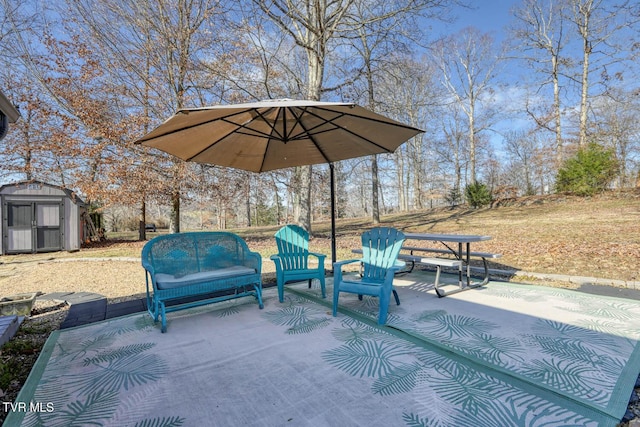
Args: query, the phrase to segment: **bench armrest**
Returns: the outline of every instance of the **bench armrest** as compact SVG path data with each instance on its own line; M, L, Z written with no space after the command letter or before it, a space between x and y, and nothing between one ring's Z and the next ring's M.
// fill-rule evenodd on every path
M154 270L153 265L151 261L151 245L148 241L144 246L141 252L141 263L144 269L150 272L152 274Z
M251 268L255 269L255 270L257 274L261 274L262 263L262 259L261 255L257 252L248 251L246 254L244 265Z

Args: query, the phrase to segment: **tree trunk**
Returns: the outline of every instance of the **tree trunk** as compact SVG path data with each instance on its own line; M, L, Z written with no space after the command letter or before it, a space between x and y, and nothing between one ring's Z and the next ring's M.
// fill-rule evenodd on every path
M558 72L558 59L554 56L552 59L553 74L554 102L555 130L556 146L556 169L559 169L562 165L564 161L564 152L561 125L560 90Z
M407 193L406 188L409 187L405 185L405 167L404 156L401 150L398 150L396 155L397 163L397 180L399 200L399 207L401 211L407 211Z
M307 89L308 100L319 101L323 79L324 67L324 58L325 50L320 46L320 41L316 39L314 44L315 35L308 32L309 42L309 46L315 46L317 49L307 49L309 85ZM299 186L296 190L298 194L298 216L297 223L312 235L311 212L311 193L312 165L298 167Z
M475 102L472 98L470 101L469 128L469 149L470 171L470 180L469 184L476 184L476 153L475 130L475 115L474 106Z
M171 198L171 204L172 208L171 213L171 220L170 222L171 226L170 233L180 233L180 200L181 194L179 189L175 189L172 193Z
M251 212L251 178L248 172L245 175L245 183L246 181L245 190L246 215L246 227L252 227ZM257 222L257 215L256 220ZM257 205L256 208L257 210Z
M271 180L272 190L274 194L274 199L276 207L276 224L279 225L283 223L282 220L281 203L274 175L271 175Z
M310 166L297 167L299 174L299 183L300 185L297 190L297 206L298 208L297 213L298 215L296 223L308 231L310 235L312 234L311 217L311 189L312 167Z
M582 77L581 104L580 111L580 131L579 144L583 149L587 144L587 109L589 77L589 63L591 48L589 40L585 36L584 41L583 64Z
M145 195L142 195L142 199L140 208L139 223L139 240L143 241L146 240L146 208Z

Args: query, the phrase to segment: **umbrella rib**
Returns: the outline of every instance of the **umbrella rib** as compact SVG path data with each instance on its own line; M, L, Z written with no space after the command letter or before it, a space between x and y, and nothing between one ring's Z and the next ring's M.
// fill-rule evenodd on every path
M271 130L269 133L265 132L257 131L250 129L255 132L254 134L246 134L249 135L254 135L259 134L269 139L275 134L278 138L282 140L286 143L287 142L286 127L285 128L285 134L283 135L277 130L275 125L278 121L278 117L274 120L268 119L266 116L267 113L273 110L273 108L269 108L265 113L262 112L258 109L254 110L261 119L263 121L269 125ZM280 115L280 108L276 115ZM243 125L242 128L251 129Z
M302 123L300 123L322 155L327 162L332 162L325 154L317 143L313 136L332 131L335 129L329 129L315 133L312 133L314 129L328 123L332 125L337 129L340 129L360 139L377 147L387 153L391 153L394 151L387 149L387 148L344 127L334 123L334 121L345 116L354 117L373 122L386 124L386 125L402 127L409 129L414 129L414 128L400 124L386 122L386 121L369 118L352 114L348 114L343 112L339 112L329 109L314 107L320 110L333 112L334 113L338 113L339 115L329 120L324 119L323 117L309 110L305 106L304 111L306 114L310 114L325 121L321 124L314 127L315 128L306 129Z
M347 116L372 122L379 123L391 126L413 130L417 131L422 133L423 131L412 126L406 125L402 123L398 122L394 120L393 123L389 122L389 121L373 118L346 112L338 112L343 116ZM328 111L336 113L337 111L321 106L314 107L319 110ZM378 114L372 111L371 111L373 114ZM308 106L304 109L309 108Z
M139 144L157 139L188 130L219 121L231 124L240 128L249 129L246 125L256 119L254 118L246 123L238 123L234 122L229 118L254 111L264 120L266 121L263 115L259 111L249 108L250 109L245 109L222 116L178 128L155 136L151 138L141 138L135 141L136 144ZM251 129L255 133L245 133L248 135L255 135L257 134L268 138L269 134L259 131ZM215 141L214 144L225 138L228 134ZM231 133L237 131L234 129Z
M151 138L141 138L135 141L136 144L154 140L190 129L194 128L211 123L221 120L226 121L227 117L232 117L239 114L245 113L252 110L244 110L232 113L222 117L218 117L208 120L192 124L192 125L182 127L154 136ZM179 111L179 113L188 114L183 111Z
M258 110L249 109L211 120L197 125L191 126L188 128L217 121L228 123L236 127L226 134L214 141L213 141L205 148L186 159L190 161L220 142L232 134L238 134L250 136L260 136L271 140L272 134L247 127L248 124L253 122L257 119L255 117L244 123L236 123L228 118L244 113L253 111L266 123L271 123L266 118L264 114ZM272 132L275 132L280 138L280 136L275 127L275 123L270 125ZM186 126L181 129L188 129Z
M308 129L301 120L302 114L307 113L313 115L322 119L322 118L310 112L305 108L302 113L298 115L292 110L290 111L292 115L296 118L296 122L300 125L305 132L300 135L306 134L310 140L311 140L322 156L326 163L330 163L329 159L325 153L321 148L315 139L315 135L319 134L324 132L320 132L316 134L311 133L313 129L330 122L325 120L324 122L314 128ZM333 122L332 124L337 127Z

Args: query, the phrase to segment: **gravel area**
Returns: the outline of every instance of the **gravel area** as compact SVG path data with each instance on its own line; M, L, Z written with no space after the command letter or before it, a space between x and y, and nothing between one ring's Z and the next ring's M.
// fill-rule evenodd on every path
M105 296L112 302L141 297L146 292L145 273L139 259L133 258L96 259L78 258L55 258L19 261L10 260L0 264L0 294L4 296L28 292L38 292L45 294L56 292L93 292ZM273 262L263 262L263 273L267 274L265 281L269 279L269 273L273 273L274 269Z
M138 294L145 292L145 274L139 260L96 260L88 261L84 260L63 259L59 260L32 261L4 263L0 265L0 287L2 295L8 295L27 292L40 292L44 294L56 292L95 292L111 299Z

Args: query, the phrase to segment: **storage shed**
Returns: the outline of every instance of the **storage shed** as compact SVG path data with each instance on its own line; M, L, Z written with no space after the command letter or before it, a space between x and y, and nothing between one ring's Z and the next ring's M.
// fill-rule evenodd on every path
M3 185L0 189L0 203L2 214L2 240L1 244L2 254L48 252L64 250L72 251L80 249L83 237L83 214L86 210L86 204L70 190L57 186L35 181L30 181Z

